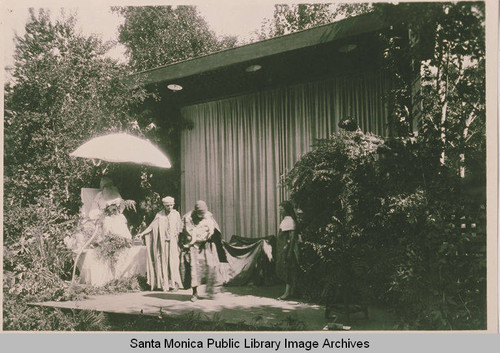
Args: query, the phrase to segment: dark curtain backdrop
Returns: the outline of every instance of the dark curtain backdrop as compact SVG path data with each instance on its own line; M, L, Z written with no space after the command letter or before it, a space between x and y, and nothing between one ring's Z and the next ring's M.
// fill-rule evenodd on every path
M363 130L386 136L386 112L383 96L388 86L388 81L383 74L372 72L295 85L184 107L181 114L194 122L194 129L183 132L181 140L181 184L182 212L188 211L197 199L204 199L221 226L224 239L229 240L233 234L248 237L261 237L277 233L279 222L279 203L287 198L288 192L280 183L280 177L289 170L300 157L311 149L315 139L324 138L337 131L339 120L349 116L356 119Z

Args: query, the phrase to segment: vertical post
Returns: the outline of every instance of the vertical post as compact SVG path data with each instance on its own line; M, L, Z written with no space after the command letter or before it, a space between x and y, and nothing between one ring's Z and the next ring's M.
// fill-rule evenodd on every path
M422 75L421 70L421 65L420 58L413 55L411 62L412 75L411 86L411 130L414 134L418 134L418 128L420 119L421 119L423 107L422 106L422 101L421 90L422 86L421 79ZM417 49L421 42L419 33L409 28L408 33L410 48L415 53L418 49Z

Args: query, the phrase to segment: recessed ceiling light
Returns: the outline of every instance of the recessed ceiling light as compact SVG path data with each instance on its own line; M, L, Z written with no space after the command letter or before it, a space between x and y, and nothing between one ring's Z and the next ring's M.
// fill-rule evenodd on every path
M357 48L357 45L355 44L347 44L345 45L344 45L339 48L338 49L339 52L343 53L347 53L352 51Z
M262 66L255 64L250 66L249 66L244 70L247 72L255 72L261 69L262 67Z
M179 91L183 89L183 87L177 84L170 84L166 87L169 89L173 91Z

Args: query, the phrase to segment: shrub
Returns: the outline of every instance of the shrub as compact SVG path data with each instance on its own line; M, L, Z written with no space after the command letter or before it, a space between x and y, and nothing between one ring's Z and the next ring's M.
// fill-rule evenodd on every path
M412 329L485 329L486 315L485 197L479 192L476 178L461 178L456 172L438 164L432 169L425 162L431 152L421 140L415 138L383 140L374 136L357 131L336 133L328 140L319 142L313 151L303 156L286 178L293 200L302 211L301 230L304 240L301 266L304 272L301 285L307 298L317 301L335 301L344 303L369 301L383 303L395 311L399 318L399 328Z
M69 281L73 264L72 253L64 246L63 239L75 229L76 218L67 216L64 208L49 198L42 197L35 200L34 204L25 207L12 201L5 211L4 223L5 239L4 247L3 310L3 329L9 330L99 330L108 328L101 314L78 312L69 312L29 306L28 303L55 300L71 300L94 294L113 293L140 289L137 278L113 282L102 288L95 288L91 286L71 286Z
M302 211L302 231L305 242L303 251L309 255L301 266L308 271L312 271L306 277L317 282L306 288L316 288L319 282L325 286L314 291L327 299L344 301L364 288L363 284L370 264L362 258L374 250L369 248L367 229L371 228L372 218L381 202L377 196L379 179L375 178L378 156L377 150L383 144L383 140L373 135L365 134L360 131L350 132L345 131L331 136L329 140L319 141L314 150L299 160L285 179L291 190L291 198ZM316 278L319 273L322 278Z

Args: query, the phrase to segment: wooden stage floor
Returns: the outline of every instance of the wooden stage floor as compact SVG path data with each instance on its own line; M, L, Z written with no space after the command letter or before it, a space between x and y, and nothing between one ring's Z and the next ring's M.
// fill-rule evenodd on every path
M191 290L180 290L176 292L147 291L106 295L91 296L83 300L76 301L32 303L33 305L67 309L90 310L119 314L140 314L157 316L161 312L164 317L188 314L192 312L200 313L209 320L215 318L231 324L242 324L272 329L292 320L297 320L304 324L304 330L313 331L322 330L326 323L324 317L324 307L291 300L283 301L275 299L283 290L283 286L263 287L223 287L222 292L217 294L211 299L203 299L203 286L201 286L200 294L202 298L195 302L190 302Z

